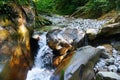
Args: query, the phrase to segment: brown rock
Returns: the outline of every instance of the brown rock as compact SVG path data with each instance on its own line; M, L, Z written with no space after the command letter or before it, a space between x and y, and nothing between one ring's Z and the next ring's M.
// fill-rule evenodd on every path
M53 65L55 66L59 65L66 55L70 53L68 52L75 50L77 47L82 46L83 40L85 33L82 31L75 28L71 29L73 28L68 28L64 29L56 29L51 31L47 33L47 38L48 38L47 42L48 40L48 44L50 47L51 48L55 51L54 55L55 53L56 57L53 61Z
M109 36L117 34L120 34L120 23L112 23L114 24L110 24L106 25L100 30L99 35L105 36Z
M113 35L120 34L120 14L118 14L118 15L109 21L100 29L99 34L100 35L105 36L109 36Z
M68 51L72 49L75 49L79 46L81 46L83 38L84 38L85 33L82 31L77 29L67 28L65 29L56 29L49 32L48 32L47 36L48 40L48 44L50 47L51 48L58 51L59 52L61 52L58 54L62 55L60 54L64 54Z
M109 53L110 56L112 56L112 52L113 48L112 45L108 44L103 44L102 47L103 45L106 49L107 53Z
M9 7L10 11L11 9L10 17L11 18L7 19L7 17L4 18L8 20L10 21L13 23L7 23L5 24L1 23L1 20L4 22L4 20L3 19L0 19L0 25L5 26L4 28L7 30L0 30L0 52L3 53L7 54L11 54L10 61L9 59L7 63L6 63L4 68L3 69L0 74L0 80L25 80L28 69L32 66L33 62L32 57L31 59L30 44L31 30L29 30L26 26L28 21L27 20L29 18L27 14L24 14L27 12L23 12L22 7L21 5L21 7L18 5L14 3L10 3L6 4L2 7L7 6L4 8ZM33 25L33 21L29 24ZM14 31L12 30L11 29L11 28L15 30ZM29 27L31 27L30 25ZM11 20L12 18L12 21Z
M96 62L99 58L100 57L100 53L102 53L102 50L100 49L89 46L84 46L86 47L82 47L78 49L76 49L78 50L74 52L76 53L68 55L65 59L63 59L62 63L58 66L55 72L55 76L59 76L60 80L61 78L61 76L63 80L92 80L94 78L95 74L93 70L93 68ZM61 71L64 71L64 73L61 73Z

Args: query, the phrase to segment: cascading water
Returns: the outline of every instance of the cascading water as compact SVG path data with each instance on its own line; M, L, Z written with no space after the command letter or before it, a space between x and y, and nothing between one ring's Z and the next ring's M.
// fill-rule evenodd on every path
M40 35L40 39L38 43L39 44L39 48L37 56L35 58L35 62L33 63L35 63L32 69L28 71L27 77L26 80L50 80L50 76L51 77L53 72L55 71L52 69L46 68L49 67L51 66L49 65L53 62L52 61L53 56L52 51L49 47L48 45L47 47L46 38L46 33L42 33L44 34Z
M58 79L51 79L55 77L52 74L54 73L54 69L50 69L50 64L51 66L53 56L52 51L47 45L46 40L46 34L48 33L42 33L44 34L40 35L40 39L38 43L40 48L39 49L36 58L35 56L35 60L34 64L35 63L32 69L29 71L28 72L26 80L60 80ZM86 29L91 29L91 28L96 30L97 32L101 27L106 21L107 20L102 21L94 20L87 19L83 19L79 18L79 19L72 18L68 18L61 16L55 15L49 16L41 15L51 21L53 26L57 26L62 27L68 28L67 27L80 29L86 31ZM88 45L87 40L87 36L85 36L85 45ZM61 36L58 35L58 38L59 36L61 40Z

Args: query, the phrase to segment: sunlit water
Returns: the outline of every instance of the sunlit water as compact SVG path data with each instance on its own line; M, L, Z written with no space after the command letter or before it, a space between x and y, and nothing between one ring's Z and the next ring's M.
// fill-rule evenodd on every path
M52 56L53 58L52 50L47 46L46 39L46 33L42 33L44 34L40 35L40 39L38 43L39 44L39 48L37 56L35 58L35 62L33 63L35 63L32 69L28 71L27 77L26 80L50 80L50 76L51 77L53 72L55 71L52 69L46 68L51 65L49 64L52 63Z

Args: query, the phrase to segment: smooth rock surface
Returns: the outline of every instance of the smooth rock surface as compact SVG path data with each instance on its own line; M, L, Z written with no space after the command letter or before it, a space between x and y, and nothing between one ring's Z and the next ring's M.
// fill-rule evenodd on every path
M86 47L82 47L78 49L77 50L71 58L69 63L68 61L68 63L64 65L64 62L62 62L60 66L57 67L59 67L63 70L64 68L64 80L80 80L78 79L85 80L92 80L90 79L94 78L95 75L93 69L95 63L99 58L100 53L102 53L102 51L103 50L99 49L89 46L84 46ZM56 75L57 75L62 71L60 70L58 71L57 71ZM63 64L64 66L61 65Z
M96 80L120 80L120 75L116 74L118 73L111 72L107 72L101 71L97 73L97 75Z

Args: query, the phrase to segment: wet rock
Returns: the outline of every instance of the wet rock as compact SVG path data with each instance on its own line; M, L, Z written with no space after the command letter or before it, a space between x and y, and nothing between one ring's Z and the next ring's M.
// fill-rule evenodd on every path
M102 71L107 71L107 67L108 69L106 61L103 59L101 57L97 63L94 68L95 72Z
M107 45L108 49L108 50L104 47L103 46L99 46L98 48L105 49L105 53L109 52L110 49L110 52L113 52L111 54L109 53L110 57L106 58L101 57L97 63L96 64L94 68L95 72L102 71L112 72L119 73L120 68L119 70L120 62L120 55L119 55L117 50ZM104 80L105 79L106 80L107 78L100 78L100 80ZM111 80L110 78L109 80ZM112 50L113 51L111 51L111 50ZM98 78L98 80L99 80L99 79ZM112 80L113 80L113 79L112 78Z
M117 67L115 65L112 65L108 66L108 71L117 72Z
M64 80L74 80L74 79L78 80L80 79L85 80L89 80L93 79L95 75L93 69L93 67L95 63L99 58L99 56L102 51L103 50L99 49L89 46L84 46L86 47L82 47L78 49L77 50L70 60L66 65L67 66L62 66L62 62L61 65L62 69L66 68L65 69L64 72L65 70L64 76Z
M72 48L75 49L73 48L77 48L77 47L82 45L83 41L82 41L84 37L85 33L82 31L75 28L74 29L70 28L65 28L67 29L56 29L51 31L47 33L47 36L48 40L47 38L48 44L51 48L60 52L59 54L62 55L66 53L66 52Z
M99 71L101 72L98 72L96 76L96 80L120 80L120 77L117 73L111 72Z
M120 73L120 66L119 64L117 72Z
M108 59L104 60L107 62L107 65L111 65L114 64L115 59L113 58Z
M86 33L88 37L88 39L92 40L95 39L98 32L94 29L88 29L87 28Z
M44 63L44 67L46 67L46 68L52 65L53 55L50 53L45 53L42 57L42 62Z
M74 50L79 47L83 45L83 42L85 33L81 30L74 28L65 28L63 29L55 29L47 33L47 42L50 48L53 49L53 53L54 53L56 57L54 58L53 63L55 66L59 64L66 55L70 53L69 52Z

